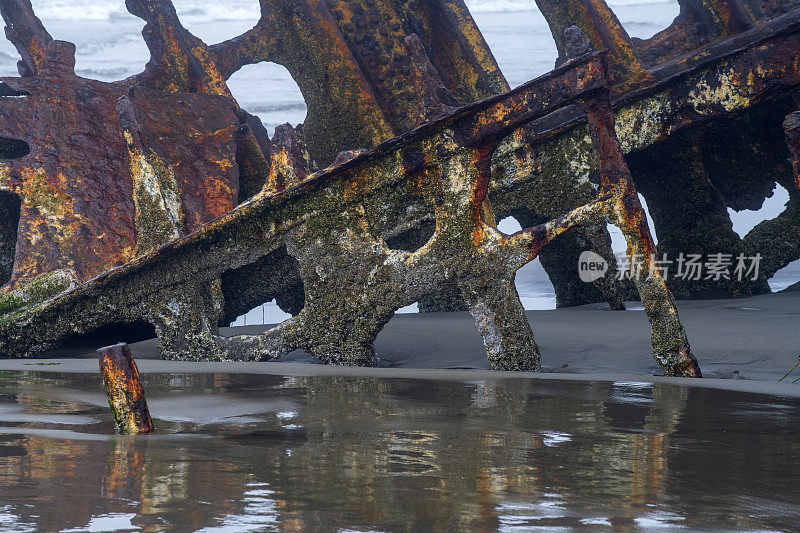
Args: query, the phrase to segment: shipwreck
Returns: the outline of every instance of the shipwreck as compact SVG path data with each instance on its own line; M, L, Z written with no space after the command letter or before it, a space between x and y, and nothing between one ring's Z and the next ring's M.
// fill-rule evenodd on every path
M0 0L7 36L20 52L19 75L0 84L0 284L0 356L33 357L81 335L124 329L132 337L156 334L165 359L266 361L300 348L332 364L371 365L376 336L399 308L418 301L423 311L466 309L473 315L494 369L538 371L541 357L514 285L515 271L538 256L553 281L559 306L607 301L614 310L638 295L652 325L652 353L667 375L701 376L672 297L742 296L770 291L766 279L800 256L800 120L795 112L800 81L800 2L764 0L679 0L682 12L671 26L648 40L631 39L603 0L536 0L550 25L560 54L555 70L511 90L463 0L260 0L261 18L252 31L210 46L184 29L170 0L126 0L128 11L146 21L143 35L152 57L141 74L111 84L76 76L73 44L52 39L27 0ZM270 139L261 122L238 105L225 83L240 67L266 61L286 66L309 105L307 121L299 127L281 126ZM678 252L762 254L764 267L756 278L721 282L664 279L655 263L659 254ZM618 225L627 239L629 256L644 257L644 267L630 282L612 277L581 284L575 266L582 250L593 249L616 269L605 224ZM778 182L791 192L785 214L760 224L743 239L734 233L726 210L758 207ZM218 329L250 309L273 299L294 317L261 335L222 337ZM497 229L496 220L513 216L529 229L508 236ZM637 193L646 197L660 241L655 246Z

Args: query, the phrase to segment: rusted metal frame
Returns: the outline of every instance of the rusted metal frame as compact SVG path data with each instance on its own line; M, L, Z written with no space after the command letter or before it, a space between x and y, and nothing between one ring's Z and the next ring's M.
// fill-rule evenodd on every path
M264 239L270 240L263 232L261 217L282 205L294 212L302 207L304 198L318 194L353 169L388 156L393 152L415 145L460 123L472 126L460 128L472 142L497 138L502 134L502 130L494 129L486 130L479 126L502 109L506 129L513 129L516 125L539 116L524 109L514 110L510 103L532 101L532 95L540 93L540 86L554 86L563 88L565 79L575 79L570 70L584 71L586 75L597 65L596 58L589 58L564 66L555 73L545 76L537 82L525 85L512 93L477 103L446 118L386 143L338 167L311 177L302 183L274 196L254 199L194 234L166 246L120 269L113 270L39 307L34 314L43 317L42 310L60 308L65 314L57 313L58 317L70 315L69 309L87 309L86 305L78 304L84 297L99 298L105 287L111 288L135 273L155 272L164 268L181 275L180 279L171 277L169 282L177 284L214 279L222 273L220 265L206 261L207 252L201 251L212 242L229 240L228 233L236 227L235 234L253 236L245 247L233 246L217 252L228 258L224 261L226 268L235 268L250 263L278 246L277 242L270 245ZM539 114L546 113L555 107L567 103L572 96L567 90L560 98L539 107ZM282 233L316 215L313 211L309 211L294 222L286 222L272 230ZM151 279L135 286L147 287L157 292L164 290ZM85 316L70 330L80 329L79 322L95 323L98 318ZM580 96L587 86L581 83L570 91ZM17 321L15 316L7 321L10 328ZM166 265L177 260L181 267ZM385 185L379 182L369 185L373 188ZM442 154L430 154L431 161ZM51 345L58 339L48 339L47 343ZM485 119L476 119L480 113ZM39 344L38 349L44 348L45 344ZM15 336L7 330L7 336ZM415 172L412 167L406 172Z
M330 165L340 151L374 146L403 132L392 125L389 112L382 106L376 87L370 84L367 74L361 66L325 4L317 0L303 0L289 3L276 0L261 0L262 17L255 28L241 36L209 48L224 77L228 77L245 65L268 60L282 65L292 74L308 105L308 113L304 125L305 140L315 159L322 165Z
M504 238L505 242L511 246L520 246L527 248L528 252L524 259L517 264L519 268L534 260L544 248L559 236L576 227L596 223L605 223L609 218L609 214L613 212L615 197L609 194L599 196L597 200L575 209L559 218L540 225L525 229Z
M598 91L582 101L581 105L589 123L589 131L600 160L601 177L599 190L601 195L610 194L614 198L613 213L609 220L620 228L628 244L627 253L630 265L640 261L644 267L634 279L652 328L651 338L654 357L662 367L666 375L693 377L701 377L700 367L692 353L684 327L679 317L676 303L661 273L655 266L656 246L648 227L646 215L641 205L615 131L615 119L608 91Z
M0 298L18 305L20 300L41 299L67 288L63 284L80 283L109 268L130 261L146 233L133 222L141 217L134 184L148 182L169 188L175 203L187 202L193 212L179 217L189 230L235 207L233 138L238 122L229 99L187 94L172 95L146 88L135 89L142 96L137 104L146 112L149 128L167 147L156 161L152 149L138 161L129 158L114 101L129 92L125 87L77 77L74 72L74 44L54 40L47 47L42 70L35 77L3 79L7 94L24 94L28 96L0 98L0 134L29 143L30 155L4 163L0 185L23 197L16 247L17 253L11 282L0 290ZM204 122L210 131L202 132L190 120L205 113ZM165 235L150 235L157 246ZM183 109L180 115L171 114L175 105ZM169 179L164 184L150 172ZM188 127L193 135L183 134Z
M128 83L135 81L169 92L193 92L201 94L211 94L232 97L224 78L217 69L215 58L206 45L182 26L171 0L126 0L126 6L131 13L147 22L142 34L152 56L144 73L133 78Z
M654 79L646 84L627 91L618 91L615 86L611 86L611 101L616 112L652 98L667 98L673 101L675 110L683 110L692 106L687 96L698 88L698 82L705 83L700 77L702 73L727 70L735 72L747 72L747 76L743 76L751 86L771 80L770 92L755 92L751 102L753 106L780 92L793 90L799 84L781 82L774 74L780 71L789 81L794 77L800 78L800 69L792 60L800 51L800 8L769 21L751 30L709 45L688 56L653 69ZM561 110L557 117L546 117L533 123L529 138L531 143L536 145L547 142L551 138L583 123L586 114L577 106ZM643 148L679 131L696 127L726 113L725 109L709 108L705 114L684 113L679 117L662 118L657 124L663 131L652 143L632 145L626 137L620 138L625 152ZM772 46L770 53L749 54L754 48Z
M800 78L800 69L791 59L800 52L800 8L769 21L751 30L709 45L682 59L653 68L654 79L646 84L628 91L617 91L617 87L611 86L611 101L616 112L652 98L667 98L673 101L675 110L682 110L692 106L687 96L698 88L698 82L705 83L700 77L703 73L726 70L734 72L747 72L747 76L743 76L751 87L770 80L769 92L755 92L750 105L759 104L779 92L791 90L798 85L781 81L774 73L781 72L789 81L794 77ZM556 117L547 117L534 123L530 139L531 144L545 143L551 138L583 123L586 115L577 107L565 109ZM684 113L679 117L661 119L657 124L663 131L653 143L682 130L696 127L726 113L724 109L710 108L704 114ZM623 136L621 140L625 152L650 146L639 144L632 145ZM764 53L750 54L752 50L767 46L772 47L769 54Z
M53 40L33 11L30 0L0 0L0 12L6 24L6 36L12 44L16 47L22 58L18 65L19 74L23 77L30 77L38 74L41 68L47 46Z
M769 10L769 17L775 16L776 12L758 0L679 0L680 13L669 27L648 39L634 41L637 52L643 61L649 66L660 64L687 53L710 42L729 37L763 23L764 19L768 16L764 9Z
M784 92L794 90L800 83L800 66L792 59L800 53L800 10L795 10L746 32L698 51L696 55L655 69L656 81L632 91L617 94L612 90L611 98L618 122L617 134L625 153L647 147L681 131L697 127L731 112L721 105L710 105L697 112L691 95L697 93L724 74L731 83L728 88L747 94L747 98L736 104L734 111L739 111L758 104ZM580 127L586 116L580 109L563 110L557 118L547 117L533 123L531 143L541 145L558 135ZM634 121L647 107L667 101L669 107L648 124L656 133L639 140L638 129L623 125ZM738 73L733 77L728 77L728 73Z
M272 29L274 22L274 15L266 0L260 0L261 17L254 27L241 35L209 47L215 57L215 61L222 76L227 79L246 65L269 61L277 61L279 45Z
M760 24L750 29L697 48L682 56L651 68L655 81L643 87L636 88L624 95L615 92L612 99L616 100L621 98L626 99L635 98L639 94L665 84L676 78L683 77L703 69L710 64L730 58L762 45L797 33L800 28L800 7Z

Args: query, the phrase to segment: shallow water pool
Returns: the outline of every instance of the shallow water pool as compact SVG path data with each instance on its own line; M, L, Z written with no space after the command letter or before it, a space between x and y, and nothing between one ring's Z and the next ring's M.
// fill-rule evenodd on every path
M143 376L158 435L134 437L116 436L98 376L85 374L65 375L0 371L0 531L188 531L405 531L658 530L662 528L792 530L800 516L800 399L660 384L517 379L446 381L352 377L294 377L212 374Z

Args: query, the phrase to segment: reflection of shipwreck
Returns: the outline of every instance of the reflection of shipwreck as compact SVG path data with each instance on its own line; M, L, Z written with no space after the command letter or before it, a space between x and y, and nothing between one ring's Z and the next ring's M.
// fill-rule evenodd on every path
M0 275L9 280L0 299L0 354L33 355L79 335L122 325L155 326L164 357L265 359L300 348L336 364L370 364L373 339L398 308L418 300L425 309L469 306L496 369L537 369L539 354L512 282L516 269L540 253L562 306L604 300L619 308L627 287L613 282L579 283L575 266L580 252L588 247L611 259L603 222L621 226L632 254L656 254L633 183L647 197L660 237L659 253L762 253L766 264L759 279L713 285L669 280L671 288L683 296L742 295L768 290L765 278L800 256L797 193L780 124L796 107L800 14L791 3L748 0L685 2L673 26L647 41L631 40L602 0L537 1L557 38L561 56L558 69L511 92L462 1L261 1L262 17L255 29L224 43L208 47L182 27L169 0L127 0L128 10L147 21L144 36L153 56L144 73L113 85L74 76L74 46L51 39L26 0L0 0L8 36L21 52L20 78L4 80L0 102L0 219ZM287 66L308 100L308 119L301 129L280 127L273 138L230 97L225 81L243 65L270 60ZM700 375L664 279L647 262L637 285L653 327L653 353L668 374ZM221 338L217 326L272 298L296 316L263 336ZM777 180L793 198L781 218L763 223L743 240L732 232L726 209L758 206ZM511 215L533 228L511 236L497 232L494 219ZM798 150L796 121L788 120L788 137ZM631 177L621 152L630 152Z

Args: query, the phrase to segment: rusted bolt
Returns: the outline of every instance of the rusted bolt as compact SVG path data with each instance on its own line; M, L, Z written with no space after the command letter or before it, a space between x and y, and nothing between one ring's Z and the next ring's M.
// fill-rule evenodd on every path
M139 373L127 344L121 343L116 345L102 348L98 350L98 358L101 374L118 432L130 435L152 433L153 427Z

